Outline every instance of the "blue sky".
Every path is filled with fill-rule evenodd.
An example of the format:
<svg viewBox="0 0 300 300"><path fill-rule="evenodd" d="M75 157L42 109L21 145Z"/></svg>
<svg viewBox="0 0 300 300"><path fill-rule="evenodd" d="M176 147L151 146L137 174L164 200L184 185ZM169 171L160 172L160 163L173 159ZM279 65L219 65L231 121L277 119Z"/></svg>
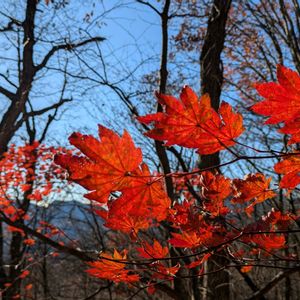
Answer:
<svg viewBox="0 0 300 300"><path fill-rule="evenodd" d="M99 35L105 37L105 41L99 45L104 58L108 65L107 70L108 76L112 82L116 82L124 77L134 69L134 75L137 79L141 76L152 70L159 68L161 41L160 21L157 15L148 8L129 1L127 5L125 1L104 1L104 6L98 3L93 9L95 11L89 22L83 25L94 35ZM66 113L62 117L62 122L53 125L53 130L67 135L74 130L82 130L95 133L97 129L97 123L103 123L109 126L115 126L118 131L122 127L126 127L126 120L123 125L119 117L117 125L115 119L117 114L121 114L125 108L120 101L117 96L108 89L102 86L95 87L82 95L84 99L75 101L76 110L71 103ZM82 6L78 13L78 17L83 19L86 14L90 15L90 6ZM119 85L128 93L133 87L128 80ZM96 17L104 11L109 11L102 17ZM90 62L97 69L97 63ZM139 66L141 61L146 61L143 65ZM99 72L101 73L101 67L99 63ZM93 105L97 103L97 108ZM156 60L157 64L152 63Z"/></svg>
<svg viewBox="0 0 300 300"><path fill-rule="evenodd" d="M138 4L134 1L96 1L93 7L93 0L81 1L71 0L70 4L54 13L51 5L47 6L41 1L37 15L38 26L36 36L42 30L41 37L44 41L36 45L37 53L35 59L38 63L54 44L62 44L69 35L72 42L88 36L101 36L107 39L100 43L98 47L89 47L86 53L80 53L76 51L68 52L61 51L49 62L49 66L63 68L67 56L72 74L89 77L97 80L89 81L68 77L68 89L64 97L73 98L73 102L66 104L60 111L55 122L51 125L47 142L62 145L68 145L67 137L74 131L97 135L97 124L105 125L121 133L125 129L129 130L138 145L145 145L150 157L155 157L148 146L153 142L146 140L134 126L127 109L116 94L109 89L98 83L98 72L103 77L105 72L101 63L100 53L105 61L106 71L109 81L115 84L127 93L134 92L140 88L144 88L139 83L143 75L159 69L161 45L161 31L159 17L148 7ZM31 95L32 104L35 109L43 108L46 104L55 103L59 99L63 78L60 73L52 69L45 73L38 74L38 82L33 88ZM14 73L17 66L7 58L14 57L16 40L16 35L7 42L7 36L0 34L0 71ZM20 20L24 18L23 0L11 0L0 3L0 10ZM156 101L152 93L156 87L152 87L151 91L139 98L134 98L135 104L141 113L148 113L155 105ZM181 85L199 83L199 65L197 61L193 66L185 64L186 57L180 55L181 68L194 68L194 78L188 78L188 83L183 81ZM47 119L48 113L36 122L37 128L43 128ZM177 74L179 66L169 66L170 74ZM15 141L26 134L21 129L15 137ZM3 17L0 27L7 23L8 19ZM9 104L5 101L0 101L2 108ZM82 62L77 57L78 53L85 58ZM161 4L157 1L153 1L158 8ZM175 32L171 24L170 35ZM0 85L4 82L0 77ZM228 102L227 97L221 97ZM17 78L12 76L15 83ZM127 79L120 82L123 77Z"/></svg>
<svg viewBox="0 0 300 300"><path fill-rule="evenodd" d="M158 16L147 7L137 4L133 1L95 1L91 0L83 1L71 0L70 4L54 13L50 3L47 7L44 2L40 3L36 19L39 26L36 35L37 37L42 29L42 40L51 40L58 44L64 41L65 36L86 38L86 32L92 36L102 36L107 39L98 45L107 64L107 71L112 82L116 82L122 78L126 77L127 73L134 69L136 78L152 70L157 69L159 65L153 65L153 58L159 62L160 44L160 29ZM72 89L66 93L65 98L72 97L74 101L62 108L67 111L60 116L60 120L51 126L50 137L60 144L74 130L96 131L97 123L113 123L112 119L124 109L115 95L109 89L89 83L77 81ZM53 71L39 74L38 84L34 86L31 96L32 104L35 109L43 108L47 103L55 103L58 99L63 79L60 73ZM16 57L16 51L17 35L5 35L1 34L0 41L2 52L0 49L0 72L10 75L13 82L17 83L17 64L9 60ZM0 11L19 20L24 20L24 2L20 0L11 0L0 3ZM36 45L37 54L35 59L38 63L53 44L43 42ZM93 55L88 53L88 64L102 73L98 55L93 62ZM64 64L64 58L61 50L54 59L50 61L49 66L58 66ZM75 54L69 53L73 63L72 70L80 67L79 62L74 59ZM3 113L9 102L1 97L0 108ZM0 84L13 91L13 87L0 77ZM121 84L123 89L129 90L134 87L127 81ZM2 15L1 26L7 25L8 19ZM146 61L151 57L151 62L137 68L141 61ZM38 122L37 127L45 123L47 115ZM17 139L24 134L22 130L18 132ZM97 108L93 107L95 103L99 104Z"/></svg>

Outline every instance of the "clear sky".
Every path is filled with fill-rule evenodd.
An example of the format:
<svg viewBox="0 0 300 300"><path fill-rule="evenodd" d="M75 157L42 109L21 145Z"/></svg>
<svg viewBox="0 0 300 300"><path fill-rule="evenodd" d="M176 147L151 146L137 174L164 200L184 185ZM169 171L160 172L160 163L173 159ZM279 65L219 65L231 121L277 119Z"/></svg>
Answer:
<svg viewBox="0 0 300 300"><path fill-rule="evenodd" d="M106 70L109 81L115 83L128 93L138 87L133 85L132 79L138 81L143 75L159 68L159 64L161 44L161 33L159 17L149 8L131 1L98 1L94 7L90 5L82 5L77 12L79 19L89 18L87 22L82 26L93 35L99 35L105 37L106 40L99 45L106 65ZM63 132L63 135L67 135L74 130L83 130L95 133L97 123L103 123L118 130L129 125L127 121L120 119L122 115L125 116L125 108L120 102L119 97L108 88L93 83L91 88L81 94L83 96L77 95L77 101L75 101L75 110L72 104L70 104L67 112L62 116L62 122L56 124L51 128L55 132ZM98 54L94 62L89 60L89 65L94 67L103 76L103 69ZM89 75L98 79L98 76L89 71ZM132 78L129 78L131 72L134 72ZM126 80L119 82L128 76Z"/></svg>
<svg viewBox="0 0 300 300"><path fill-rule="evenodd" d="M72 74L87 76L93 78L95 82L81 80L72 78L68 79L69 89L64 96L74 98L73 102L65 106L66 112L60 116L60 121L53 123L50 130L50 136L60 142L74 130L96 131L97 122L109 125L116 116L121 114L124 109L115 93L109 89L99 85L96 81L101 79L89 69L95 69L101 76L105 76L101 60L105 61L107 79L111 82L118 85L127 92L134 88L130 80L119 81L129 76L130 72L135 72L133 77L138 78L144 74L158 68L158 64L154 65L154 61L159 62L160 42L160 29L158 16L149 8L131 1L117 1L71 0L69 4L54 12L52 3L47 6L42 0L38 6L36 36L44 41L35 45L36 55L34 60L38 63L53 45L62 43L69 37L78 41L80 37L99 36L105 37L105 41L99 44L99 48L92 46L88 52L79 55L86 61L81 61L76 58L77 53L68 53L70 69ZM60 95L63 78L60 73L53 70L39 73L37 84L32 88L31 99L34 109L40 109L49 103L55 103ZM17 56L16 47L18 40L17 34L0 34L0 72L10 77L12 82L17 83L17 65L14 60ZM20 21L24 20L25 2L20 0L11 0L0 3L0 27L5 26L9 20L6 16L10 16ZM49 63L50 67L61 68L65 61L65 57L61 51ZM9 104L5 97L0 96L0 118ZM14 92L15 88L1 77L0 84ZM42 122L38 122L37 126L44 124L49 115L45 115ZM19 42L23 43L21 36ZM22 130L18 133L22 136Z"/></svg>

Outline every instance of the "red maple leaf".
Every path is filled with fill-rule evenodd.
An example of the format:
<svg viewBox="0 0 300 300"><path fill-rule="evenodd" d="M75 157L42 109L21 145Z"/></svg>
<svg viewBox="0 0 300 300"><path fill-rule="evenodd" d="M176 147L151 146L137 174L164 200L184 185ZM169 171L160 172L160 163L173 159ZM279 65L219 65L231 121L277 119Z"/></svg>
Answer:
<svg viewBox="0 0 300 300"><path fill-rule="evenodd" d="M169 240L169 242L172 246L182 248L193 248L197 247L201 245L207 241L212 237L212 232L208 230L201 230L198 232L194 231L190 230L192 231L184 231L181 233L171 233L173 237Z"/></svg>
<svg viewBox="0 0 300 300"><path fill-rule="evenodd" d="M300 118L295 119L295 120L288 122L285 123L284 127L281 128L277 131L284 134L290 134L291 136L291 137L288 142L288 146L289 145L300 142Z"/></svg>
<svg viewBox="0 0 300 300"><path fill-rule="evenodd" d="M154 139L162 141L166 141L165 145L172 145L176 144L188 148L198 148L198 154L211 154L226 148L235 144L234 139L238 137L244 130L242 123L242 116L233 112L231 106L227 103L223 102L220 107L218 115L211 106L210 99L207 94L203 96L199 99L189 86L185 86L182 90L179 100L169 95L157 94L158 100L165 109L165 113L158 113L137 118L139 121L146 124L153 122L155 128L147 132L146 135Z"/></svg>
<svg viewBox="0 0 300 300"><path fill-rule="evenodd" d="M281 179L280 183L280 187L282 188L293 189L299 184L300 184L300 157L299 152L295 152L294 154L292 153L274 166L274 169L276 173L285 175Z"/></svg>
<svg viewBox="0 0 300 300"><path fill-rule="evenodd" d="M211 214L216 216L221 214L225 214L230 210L224 206L224 200L230 195L232 191L231 187L231 183L229 179L224 177L223 175L219 174L214 175L212 172L207 171L201 173L200 180L200 184L202 187L202 195L205 200L204 206L206 210L210 212Z"/></svg>
<svg viewBox="0 0 300 300"><path fill-rule="evenodd" d="M286 240L284 235L276 233L277 232L272 233L272 231L276 231L276 228L285 230L292 221L293 220L291 216L283 214L273 209L266 215L261 217L261 219L253 223L246 226L243 232L250 232L254 233L257 232L257 234L246 235L240 239L247 243L253 242L259 247L267 251L271 251L283 248L285 244ZM265 231L271 233L261 233Z"/></svg>
<svg viewBox="0 0 300 300"><path fill-rule="evenodd" d="M181 227L182 225L186 225L190 223L190 219L189 217L192 212L191 213L192 209L193 201L186 201L186 200L181 203L175 203L175 204L172 209L169 210L169 213L168 220L173 223L172 227Z"/></svg>
<svg viewBox="0 0 300 300"><path fill-rule="evenodd" d="M186 267L190 269L194 268L202 264L207 261L212 254L210 253L205 254L202 258L198 259L197 259L191 263L187 264Z"/></svg>
<svg viewBox="0 0 300 300"><path fill-rule="evenodd" d="M300 76L295 72L283 66L279 65L277 67L277 75L278 83L270 82L272 83L267 83L257 84L256 87L258 93L266 99L252 106L251 110L258 114L270 117L265 124L274 124L284 122L285 126L278 131L285 134L291 134L292 138L290 139L289 144L295 143L300 141L300 131L299 127L300 121Z"/></svg>
<svg viewBox="0 0 300 300"><path fill-rule="evenodd" d="M212 172L206 171L201 173L200 180L200 184L202 187L202 193L203 197L212 201L216 203L220 203L221 202L229 196L232 190L231 188L231 184L230 179L224 177L223 175L219 174L214 175Z"/></svg>
<svg viewBox="0 0 300 300"><path fill-rule="evenodd" d="M142 161L142 154L140 149L136 148L129 134L125 131L122 138L112 131L102 126L99 126L99 133L100 141L89 135L83 135L79 133L73 133L69 139L71 144L77 147L85 156L59 155L55 156L55 162L68 170L71 180L81 185L92 192L85 196L89 199L105 203L110 193L114 191L118 191L125 187L130 186L133 179L132 174L138 167Z"/></svg>
<svg viewBox="0 0 300 300"><path fill-rule="evenodd" d="M249 174L243 179L234 179L233 182L234 198L232 199L232 203L244 203L253 199L255 199L255 204L265 201L265 200L276 196L276 193L272 191L269 187L272 178L266 178L261 172L256 174Z"/></svg>
<svg viewBox="0 0 300 300"><path fill-rule="evenodd" d="M85 271L95 277L103 279L107 279L116 282L116 283L121 282L125 282L127 283L139 281L139 275L135 274L130 274L131 270L126 270L124 262L127 258L126 251L123 251L123 253L120 253L116 250L114 250L114 254L112 255L105 253L101 253L101 260L89 263L92 268Z"/></svg>
<svg viewBox="0 0 300 300"><path fill-rule="evenodd" d="M289 213L285 214L284 215L281 211L275 210L273 207L272 209L267 215L262 217L262 220L273 227L275 227L274 226L280 230L287 230L288 226L292 223L292 221L296 219L296 217Z"/></svg>
<svg viewBox="0 0 300 300"><path fill-rule="evenodd" d="M247 273L251 271L253 267L253 266L246 265L242 267L241 267L240 271L243 273Z"/></svg>
<svg viewBox="0 0 300 300"><path fill-rule="evenodd" d="M266 250L267 251L271 251L283 248L286 241L284 236L283 235L271 234L273 233L269 234L260 234L254 235L251 237L251 241L258 245L261 248Z"/></svg>
<svg viewBox="0 0 300 300"><path fill-rule="evenodd" d="M147 165L142 163L142 155L141 150L135 147L131 138L127 132L121 137L105 127L99 126L99 131L100 141L91 136L77 133L71 135L70 142L79 149L86 156L62 155L56 156L55 162L68 170L71 180L76 182L92 192L86 195L89 200L94 200L107 205L107 209L99 210L96 212L105 219L107 227L129 233L138 232L138 230L147 228L152 224L153 220L161 221L166 219L171 202L166 193L161 175L156 176L152 175ZM120 197L111 199L107 204L109 194L113 192L121 192Z"/></svg>
<svg viewBox="0 0 300 300"><path fill-rule="evenodd" d="M99 216L105 220L105 226L114 230L118 230L123 232L132 234L134 238L135 237L138 231L141 230L147 229L152 224L151 219L148 218L144 216L129 215L126 210L126 208L124 208L118 213L114 214L109 211L103 209L101 212L101 210L97 210L95 211Z"/></svg>
<svg viewBox="0 0 300 300"><path fill-rule="evenodd" d="M153 278L155 278L165 280L173 280L180 268L180 264L179 263L176 265L171 267L167 267L160 263L155 263L154 265L156 270L152 277Z"/></svg>
<svg viewBox="0 0 300 300"><path fill-rule="evenodd" d="M143 243L143 247L141 247L137 248L137 252L138 250L140 256L144 258L149 259L161 258L166 257L169 253L168 247L164 247L156 240L155 239L152 245L151 245L148 243L147 242Z"/></svg>
<svg viewBox="0 0 300 300"><path fill-rule="evenodd" d="M146 218L152 218L161 221L167 217L171 202L165 190L161 176L153 176L150 172L148 167L146 164L142 164L140 169L136 171L136 176L132 187L122 190L122 196L118 199L112 202L109 208L111 214L119 215L120 214L126 213L126 215L143 216Z"/></svg>
<svg viewBox="0 0 300 300"><path fill-rule="evenodd" d="M197 247L201 244L202 240L201 239L197 234L197 233L193 231L191 232L182 232L181 234L179 233L172 233L173 238L169 239L169 242L172 246L182 248L193 248Z"/></svg>
<svg viewBox="0 0 300 300"><path fill-rule="evenodd" d="M22 271L22 272L19 276L19 278L23 279L27 277L30 273L30 271L29 270L26 270Z"/></svg>

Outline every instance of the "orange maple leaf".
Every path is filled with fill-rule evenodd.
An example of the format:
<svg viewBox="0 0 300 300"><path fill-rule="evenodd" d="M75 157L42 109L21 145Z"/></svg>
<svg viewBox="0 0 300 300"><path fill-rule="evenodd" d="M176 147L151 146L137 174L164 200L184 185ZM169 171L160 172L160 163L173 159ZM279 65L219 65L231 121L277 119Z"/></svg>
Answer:
<svg viewBox="0 0 300 300"><path fill-rule="evenodd" d="M232 190L231 188L231 184L230 179L224 177L223 175L219 174L214 175L212 172L206 171L201 173L200 180L200 184L202 187L202 193L203 197L212 201L215 203L219 203L221 202L229 196Z"/></svg>
<svg viewBox="0 0 300 300"><path fill-rule="evenodd" d="M293 135L288 144L296 143L300 141L300 131L299 127L300 121L300 76L295 72L283 66L279 65L277 67L277 75L278 83L270 82L272 83L267 83L257 84L256 87L258 93L266 99L252 106L251 110L258 114L270 117L265 123L268 124L274 124L284 122L285 126L279 130L279 132Z"/></svg>
<svg viewBox="0 0 300 300"><path fill-rule="evenodd" d="M23 243L26 245L31 246L33 246L35 244L35 240L30 238L26 238L28 239L24 239Z"/></svg>
<svg viewBox="0 0 300 300"><path fill-rule="evenodd" d="M254 233L257 232L258 234L245 235L245 236L241 238L245 243L253 242L257 244L261 248L267 250L265 251L270 251L280 249L284 247L286 241L285 236L271 231L276 231L276 229L281 229L286 230L288 226L293 220L292 216L285 215L273 209L266 215L261 217L261 219L253 223L246 226L243 232L250 232ZM261 233L264 231L271 232L269 233Z"/></svg>
<svg viewBox="0 0 300 300"><path fill-rule="evenodd" d="M179 100L169 95L157 94L158 101L162 104L165 109L165 113L158 113L137 118L141 122L147 124L154 122L155 128L147 132L146 135L154 139L162 141L166 141L165 145L172 145L176 144L188 148L198 148L198 154L211 154L226 148L235 144L234 139L238 137L244 130L242 122L242 116L233 112L231 106L227 103L223 102L220 107L218 115L211 106L210 99L207 94L203 96L199 99L189 86L185 86L182 90Z"/></svg>
<svg viewBox="0 0 300 300"><path fill-rule="evenodd" d="M32 289L33 288L33 284L28 284L25 286L25 290L28 291Z"/></svg>
<svg viewBox="0 0 300 300"><path fill-rule="evenodd" d="M202 195L205 200L204 206L206 210L207 210L213 215L225 214L230 210L224 206L224 201L232 192L230 179L224 177L223 175L219 174L214 175L212 172L206 171L201 173L200 180L200 186L202 186Z"/></svg>
<svg viewBox="0 0 300 300"><path fill-rule="evenodd" d="M296 219L296 216L294 216L291 214L290 213L284 214L280 211L273 208L272 209L272 210L268 212L268 214L267 215L262 217L262 220L268 224L270 224L273 228L275 227L281 230L287 230L288 227L292 221Z"/></svg>
<svg viewBox="0 0 300 300"><path fill-rule="evenodd" d="M105 253L101 253L101 260L89 263L92 268L85 271L89 274L95 277L103 279L107 279L116 282L135 282L139 280L139 274L130 274L131 271L125 269L125 264L121 261L125 261L127 257L126 252L120 253L116 250L114 250L114 254L112 255Z"/></svg>
<svg viewBox="0 0 300 300"><path fill-rule="evenodd" d="M140 149L135 147L131 138L127 132L121 137L105 127L99 126L99 133L100 141L91 136L74 133L70 138L70 142L79 149L86 156L62 155L56 156L55 162L68 170L70 175L70 180L80 184L91 192L84 196L91 200L95 200L103 204L107 204L107 209L99 210L97 213L106 220L106 226L113 229L129 233L136 233L141 229L145 229L149 227L154 219L158 221L166 220L171 202L166 193L161 175L155 176L151 174L147 165L142 163L142 154ZM122 193L120 197L116 199L111 199L107 203L109 194L117 191Z"/></svg>
<svg viewBox="0 0 300 300"><path fill-rule="evenodd" d="M160 175L155 176L151 174L147 164L143 164L134 172L135 176L130 187L121 189L122 195L118 198L108 202L108 209L96 210L95 212L105 220L105 226L112 229L122 231L126 233L137 233L139 230L146 229L153 223L153 220L161 221L165 219L168 215L171 202L167 195Z"/></svg>
<svg viewBox="0 0 300 300"><path fill-rule="evenodd" d="M251 271L253 267L253 266L246 265L242 267L240 268L242 269L240 269L242 273L247 273Z"/></svg>
<svg viewBox="0 0 300 300"><path fill-rule="evenodd" d="M140 247L136 249L139 253L140 256L144 258L149 259L161 258L166 257L169 253L168 247L164 247L156 240L154 240L153 245L148 244L150 243L145 242L143 245L143 247Z"/></svg>
<svg viewBox="0 0 300 300"><path fill-rule="evenodd" d="M291 137L288 141L288 145L289 145L300 142L300 118L295 119L295 120L288 122L285 123L284 127L278 129L278 132L285 134L290 134L291 136ZM300 97L299 100L300 102Z"/></svg>
<svg viewBox="0 0 300 300"><path fill-rule="evenodd" d="M152 277L152 278L156 278L164 280L173 280L176 275L176 274L180 268L180 264L179 263L176 265L171 267L167 267L160 263L155 263L155 268L156 270Z"/></svg>
<svg viewBox="0 0 300 300"><path fill-rule="evenodd" d="M284 236L283 235L269 234L258 234L252 236L251 241L255 243L261 248L267 250L265 251L270 251L274 250L281 249L284 247L286 241Z"/></svg>
<svg viewBox="0 0 300 300"><path fill-rule="evenodd" d="M85 195L88 199L95 200L106 204L108 196L111 192L119 190L130 185L133 180L132 174L138 167L142 161L142 154L140 149L136 148L129 134L125 131L122 138L112 131L102 126L99 126L99 133L100 141L89 135L83 135L79 133L73 133L69 139L71 144L77 147L86 157L81 157L69 155L59 155L55 157L55 162L68 170L71 180L79 184L92 192Z"/></svg>
<svg viewBox="0 0 300 300"><path fill-rule="evenodd" d="M283 188L290 189L294 189L300 182L300 152L295 152L288 156L274 166L274 169L276 173L285 175L281 179L280 183L280 187Z"/></svg>
<svg viewBox="0 0 300 300"><path fill-rule="evenodd" d="M28 270L23 270L19 276L19 278L23 279L27 277L30 273L30 271Z"/></svg>
<svg viewBox="0 0 300 300"><path fill-rule="evenodd" d="M169 242L172 246L182 248L193 248L197 247L201 245L212 237L212 232L207 230L203 230L202 232L188 231L184 231L181 233L171 233L173 237L173 238L169 239Z"/></svg>
<svg viewBox="0 0 300 300"><path fill-rule="evenodd" d="M140 169L136 171L136 175L135 180L131 187L122 190L122 196L111 203L109 207L110 214L115 215L120 215L124 214L134 216L142 216L146 219L155 219L159 221L166 219L171 203L169 198L166 193L161 176L152 176L146 164L142 164Z"/></svg>
<svg viewBox="0 0 300 300"><path fill-rule="evenodd" d="M103 211L98 210L94 211L101 217L105 220L105 226L114 230L118 230L127 233L133 234L133 238L136 235L139 230L143 230L148 228L151 224L151 219L148 218L144 216L137 216L133 215L133 216L127 214L125 209L123 208L120 213L114 214L110 213L110 211L103 210Z"/></svg>
<svg viewBox="0 0 300 300"><path fill-rule="evenodd" d="M271 190L270 190L269 186L272 178L266 178L261 172L256 174L249 174L243 179L234 179L233 184L234 198L232 199L232 203L244 203L253 199L255 199L255 202L251 204L253 205L264 201L277 195Z"/></svg>
<svg viewBox="0 0 300 300"><path fill-rule="evenodd" d="M202 264L207 261L212 254L210 253L205 254L202 258L198 259L197 259L193 262L186 265L187 268L191 269L196 267Z"/></svg>

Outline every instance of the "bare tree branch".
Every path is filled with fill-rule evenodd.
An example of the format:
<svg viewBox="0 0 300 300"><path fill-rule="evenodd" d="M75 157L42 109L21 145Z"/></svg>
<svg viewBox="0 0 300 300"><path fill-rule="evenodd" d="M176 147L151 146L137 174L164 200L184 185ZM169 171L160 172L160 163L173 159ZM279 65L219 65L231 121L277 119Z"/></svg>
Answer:
<svg viewBox="0 0 300 300"><path fill-rule="evenodd" d="M1 212L2 217L0 217L0 221L2 221L9 225L22 230L28 234L34 237L35 237L51 246L56 249L62 252L76 257L84 261L92 261L96 259L96 255L94 258L89 255L85 252L77 248L70 248L55 241L39 232L34 230L26 225L19 222L14 222L8 218L2 213Z"/></svg>
<svg viewBox="0 0 300 300"><path fill-rule="evenodd" d="M144 5L149 7L154 11L160 16L161 16L161 12L155 7L150 3L146 1L140 0L136 0L137 2Z"/></svg>
<svg viewBox="0 0 300 300"><path fill-rule="evenodd" d="M63 99L58 102L48 107L42 108L44 109L28 112L23 114L23 117L16 123L15 128L17 129L21 127L24 121L28 120L29 116L30 117L41 115L49 111L54 109L56 110L65 103L67 102L71 102L73 100L71 99Z"/></svg>
<svg viewBox="0 0 300 300"><path fill-rule="evenodd" d="M15 96L15 94L9 91L1 86L0 87L0 93L1 93L11 100L13 100Z"/></svg>
<svg viewBox="0 0 300 300"><path fill-rule="evenodd" d="M96 42L100 42L105 40L105 38L101 37L95 37L76 43L67 43L59 45L54 46L45 56L41 63L36 66L35 67L35 72L37 72L46 66L49 60L57 51L62 50L73 51L71 50L85 45L91 43Z"/></svg>
<svg viewBox="0 0 300 300"><path fill-rule="evenodd" d="M23 23L17 20L18 19L13 18L10 16L2 12L0 12L0 16L1 15L9 19L10 20L7 24L7 25L2 28L0 28L0 32L5 32L14 30L13 29L13 25L21 26L22 24Z"/></svg>

